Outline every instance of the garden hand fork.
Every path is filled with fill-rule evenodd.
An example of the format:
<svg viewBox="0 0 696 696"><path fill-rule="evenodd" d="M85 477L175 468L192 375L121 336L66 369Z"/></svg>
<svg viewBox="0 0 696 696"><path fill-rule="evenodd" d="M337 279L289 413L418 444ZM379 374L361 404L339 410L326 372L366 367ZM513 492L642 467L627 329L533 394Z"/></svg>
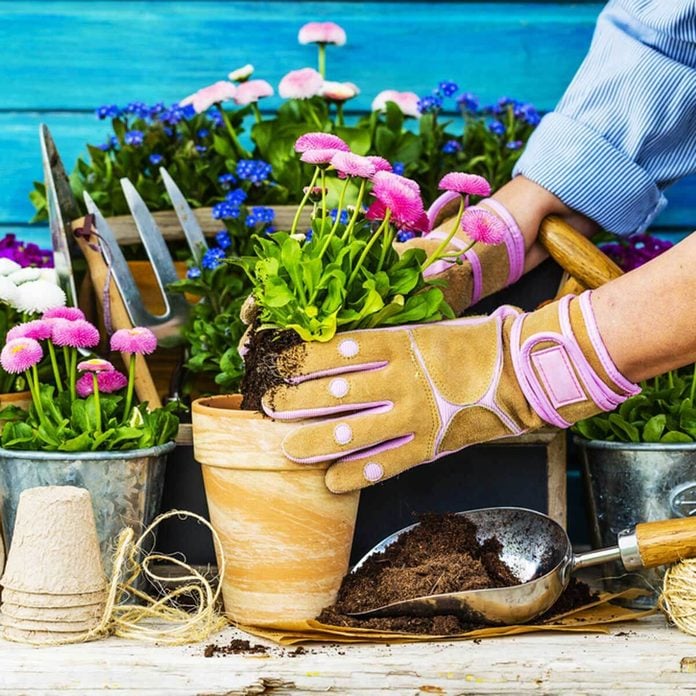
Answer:
<svg viewBox="0 0 696 696"><path fill-rule="evenodd" d="M57 270L63 283L71 283L73 299L75 295L68 240L72 236L85 255L93 285L98 289L104 288L105 314L111 318L111 328L116 329L144 326L153 331L162 346L175 345L188 314L188 304L183 296L169 292L167 285L179 279L174 264L160 231L142 199L128 179L121 179L121 185L137 229L151 264L165 307L163 314L153 315L145 306L128 264L108 223L89 194L84 193L87 212L93 217L95 231L89 218L79 219L78 207L53 140L46 126L42 125L40 131L53 246L57 259ZM185 198L166 170L160 169L162 177L194 257L198 258L207 248L203 233ZM136 387L139 399L155 407L161 402L147 364L142 356L138 356Z"/></svg>

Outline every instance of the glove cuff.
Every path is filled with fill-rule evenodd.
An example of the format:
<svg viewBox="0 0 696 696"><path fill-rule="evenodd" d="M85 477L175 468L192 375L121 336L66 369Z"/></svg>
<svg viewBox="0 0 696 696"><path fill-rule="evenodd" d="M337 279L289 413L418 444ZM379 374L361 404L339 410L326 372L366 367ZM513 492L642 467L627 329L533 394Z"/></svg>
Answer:
<svg viewBox="0 0 696 696"><path fill-rule="evenodd" d="M622 375L611 358L601 337L591 305L591 292L587 291L578 297L568 296L531 315L521 315L514 320L510 333L512 365L521 389L531 407L544 422L566 429L576 421L602 411L612 411L630 396L638 393L641 389ZM557 325L560 330L544 330L525 335L525 323L532 317L549 311L557 312ZM548 320L540 323L548 325Z"/></svg>
<svg viewBox="0 0 696 696"><path fill-rule="evenodd" d="M507 254L508 268L507 278L493 279L492 284L487 278L489 273L499 274L500 264L500 255L489 246L474 247L458 256L463 261L468 261L471 268L471 297L468 304L473 306L485 295L515 283L523 275L525 254L525 241L520 229L510 212L499 201L489 198L481 201L480 205L487 206L487 212L492 211L503 223L507 231L503 240ZM436 199L427 212L431 227L436 224L444 212L448 211L462 197L459 193L447 191ZM447 271L457 261L442 259L432 264L426 271L427 277ZM451 247L458 249L469 247L470 239L456 236L451 239ZM447 238L447 231L429 233L426 238L440 240ZM479 207L475 206L470 211Z"/></svg>

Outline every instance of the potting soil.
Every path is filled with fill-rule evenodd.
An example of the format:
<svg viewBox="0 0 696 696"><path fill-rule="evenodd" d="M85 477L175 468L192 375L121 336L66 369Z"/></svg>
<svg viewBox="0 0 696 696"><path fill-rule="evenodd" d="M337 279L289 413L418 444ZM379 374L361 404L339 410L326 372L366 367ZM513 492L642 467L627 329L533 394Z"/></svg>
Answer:
<svg viewBox="0 0 696 696"><path fill-rule="evenodd" d="M453 615L441 615L430 617L403 616L364 618L346 616L350 613L364 611L395 602L420 596L479 589L514 586L521 582L499 556L503 545L494 536L480 543L476 537L476 526L464 516L452 514L440 515L430 514L422 517L419 525L402 536L384 551L371 557L358 571L345 577L335 604L323 610L317 619L325 624L427 634L447 635L459 633L476 628L475 624ZM589 586L573 580L554 606L543 618L560 614L593 601Z"/></svg>

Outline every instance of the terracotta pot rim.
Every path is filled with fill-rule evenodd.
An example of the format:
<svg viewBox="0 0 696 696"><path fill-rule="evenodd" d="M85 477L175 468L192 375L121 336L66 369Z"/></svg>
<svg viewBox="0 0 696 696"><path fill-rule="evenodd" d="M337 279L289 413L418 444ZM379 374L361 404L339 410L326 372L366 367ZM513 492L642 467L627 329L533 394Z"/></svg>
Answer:
<svg viewBox="0 0 696 696"><path fill-rule="evenodd" d="M252 419L264 418L263 414L258 411L244 410L240 408L243 395L235 393L236 394L229 394L201 397L193 401L192 406L192 412L196 412L207 415L222 416L231 418Z"/></svg>

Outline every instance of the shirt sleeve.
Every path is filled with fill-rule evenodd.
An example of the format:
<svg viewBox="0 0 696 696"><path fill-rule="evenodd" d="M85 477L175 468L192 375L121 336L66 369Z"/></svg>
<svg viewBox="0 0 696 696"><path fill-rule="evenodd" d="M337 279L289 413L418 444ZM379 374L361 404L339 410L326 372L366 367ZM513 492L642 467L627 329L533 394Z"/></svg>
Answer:
<svg viewBox="0 0 696 696"><path fill-rule="evenodd" d="M589 52L555 110L545 116L531 137L513 173L522 174L558 196L566 205L584 214L612 232L623 234L644 231L666 203L663 192L670 184L696 171L696 0L611 0L600 14Z"/></svg>

